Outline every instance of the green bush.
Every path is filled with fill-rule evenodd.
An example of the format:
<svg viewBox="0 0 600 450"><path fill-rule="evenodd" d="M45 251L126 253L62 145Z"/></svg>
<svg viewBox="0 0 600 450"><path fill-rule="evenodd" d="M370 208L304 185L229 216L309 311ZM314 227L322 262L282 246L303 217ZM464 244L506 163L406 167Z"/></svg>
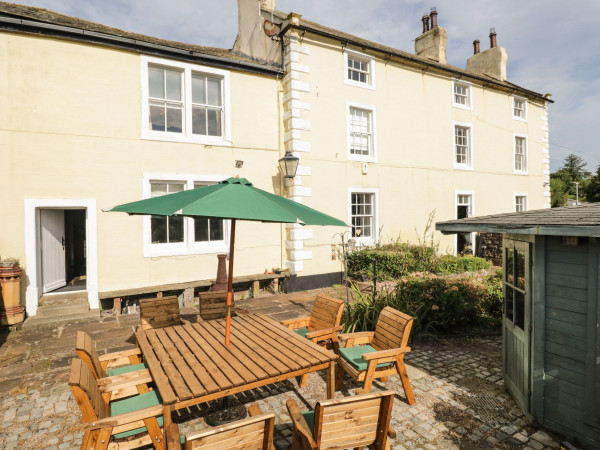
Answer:
<svg viewBox="0 0 600 450"><path fill-rule="evenodd" d="M497 277L487 277L480 281L469 279L419 278L419 277L401 280L393 291L382 292L374 300L371 294L361 295L348 305L344 312L343 321L345 332L374 330L380 311L387 305L414 317L413 336L420 336L434 333L449 333L470 332L475 327L480 327L492 318L497 326L502 310L502 299Z"/></svg>
<svg viewBox="0 0 600 450"><path fill-rule="evenodd" d="M377 260L377 279L382 280L395 280L415 272L428 272L439 274L461 273L467 271L474 271L491 267L491 263L482 258L445 255L437 258L435 247L425 245L414 245L406 243L396 243L356 251L348 255L348 276L357 279L367 278L372 280L374 261Z"/></svg>

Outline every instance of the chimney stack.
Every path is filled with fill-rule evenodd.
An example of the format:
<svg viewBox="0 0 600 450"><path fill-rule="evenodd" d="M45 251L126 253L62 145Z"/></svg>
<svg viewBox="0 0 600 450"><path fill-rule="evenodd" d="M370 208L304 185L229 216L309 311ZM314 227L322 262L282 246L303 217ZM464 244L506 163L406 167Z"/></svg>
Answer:
<svg viewBox="0 0 600 450"><path fill-rule="evenodd" d="M494 48L497 47L497 41L496 37L497 35L495 31L495 28L491 28L489 38L490 36L490 48Z"/></svg>
<svg viewBox="0 0 600 450"><path fill-rule="evenodd" d="M422 18L423 25L423 29L422 33L429 31L429 17L426 13Z"/></svg>
<svg viewBox="0 0 600 450"><path fill-rule="evenodd" d="M438 27L437 18L438 13L437 12L436 7L432 7L431 10L430 14L431 22L431 29Z"/></svg>
<svg viewBox="0 0 600 450"><path fill-rule="evenodd" d="M474 54L467 61L466 70L469 72L494 78L502 81L506 81L506 72L507 54L505 48L497 46L496 33L495 28L490 28L490 49L480 52L479 40L473 41L474 49Z"/></svg>
<svg viewBox="0 0 600 450"><path fill-rule="evenodd" d="M421 18L423 25L423 33L415 39L415 53L419 56L425 57L443 64L447 63L446 55L447 41L447 32L445 28L438 26L437 17L438 14L435 7L433 7L429 16L425 15Z"/></svg>

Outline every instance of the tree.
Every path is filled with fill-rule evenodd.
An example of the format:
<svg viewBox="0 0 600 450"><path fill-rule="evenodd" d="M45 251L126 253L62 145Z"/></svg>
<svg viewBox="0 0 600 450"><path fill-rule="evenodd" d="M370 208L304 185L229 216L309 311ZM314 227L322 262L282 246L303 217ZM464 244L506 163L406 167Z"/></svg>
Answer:
<svg viewBox="0 0 600 450"><path fill-rule="evenodd" d="M592 202L600 202L600 165L599 165L594 176L591 177L585 191L587 201Z"/></svg>
<svg viewBox="0 0 600 450"><path fill-rule="evenodd" d="M577 189L575 183L579 183L579 201L586 200L587 187L589 183L591 172L585 170L586 162L580 157L574 154L570 154L563 160L563 166L558 170L550 175L551 203L552 207L562 206L566 205L568 197L575 198Z"/></svg>
<svg viewBox="0 0 600 450"><path fill-rule="evenodd" d="M556 174L551 174L550 184L551 196L551 208L565 206L567 202L568 196L568 188L564 180L558 177L552 178L552 175Z"/></svg>
<svg viewBox="0 0 600 450"><path fill-rule="evenodd" d="M582 158L574 154L570 154L563 160L563 166L560 170L565 172L571 177L571 181L580 182L584 179L591 177L591 172L584 169L587 164Z"/></svg>

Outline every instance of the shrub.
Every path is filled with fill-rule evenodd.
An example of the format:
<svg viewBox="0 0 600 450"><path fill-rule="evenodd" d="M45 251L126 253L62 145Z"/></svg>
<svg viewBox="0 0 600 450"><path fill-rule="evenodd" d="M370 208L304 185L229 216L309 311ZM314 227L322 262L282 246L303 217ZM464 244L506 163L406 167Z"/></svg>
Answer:
<svg viewBox="0 0 600 450"><path fill-rule="evenodd" d="M387 305L414 317L413 336L418 337L435 332L452 333L471 331L473 327L479 327L489 318L499 319L502 312L501 287L501 280L496 277L488 277L482 281L459 279L429 278L420 278L402 279L393 291L384 291L374 300L371 294L361 295L345 309L343 320L345 332L374 330L380 311Z"/></svg>
<svg viewBox="0 0 600 450"><path fill-rule="evenodd" d="M382 280L397 280L410 273L417 272L429 272L437 274L445 274L469 272L491 267L491 263L482 258L468 256L464 257L448 255L437 257L435 247L424 245L414 245L406 243L396 243L356 251L348 255L348 276L353 278L360 279L364 278L371 279L373 275L374 260L377 260L377 279Z"/></svg>

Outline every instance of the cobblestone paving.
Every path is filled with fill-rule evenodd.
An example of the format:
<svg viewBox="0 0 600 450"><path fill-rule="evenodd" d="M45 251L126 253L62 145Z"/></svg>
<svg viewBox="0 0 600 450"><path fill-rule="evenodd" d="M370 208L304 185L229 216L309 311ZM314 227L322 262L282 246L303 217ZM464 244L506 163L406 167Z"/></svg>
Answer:
<svg viewBox="0 0 600 450"><path fill-rule="evenodd" d="M414 344L406 359L416 401L412 407L407 404L399 377L389 377L385 383L375 382L372 390L392 389L397 393L391 422L398 435L391 443L393 449L422 449L513 448L536 449L559 448L557 437L530 426L514 401L504 388L501 373L501 341L499 337L492 338L448 339ZM132 346L131 336L138 317L104 318L102 323L78 325L29 336L20 331L0 340L0 356L6 358L21 351L11 365L0 364L0 448L55 449L78 448L83 434L79 429L81 413L67 386L69 362L74 355L74 336L77 328L85 329L98 343L99 348L113 350ZM276 415L275 430L275 444L278 449L290 449L292 428L285 404L287 399L294 398L302 410L312 408L325 394L324 374L311 374L308 385L299 389L295 379L240 394L239 398L246 406L256 402L263 412L273 411ZM278 317L303 314L311 305L302 300L289 302L273 299L255 303L245 302L244 307ZM180 424L182 432L187 433L205 428L203 416L208 405L179 410L172 419ZM340 396L351 395L358 384L346 376Z"/></svg>

